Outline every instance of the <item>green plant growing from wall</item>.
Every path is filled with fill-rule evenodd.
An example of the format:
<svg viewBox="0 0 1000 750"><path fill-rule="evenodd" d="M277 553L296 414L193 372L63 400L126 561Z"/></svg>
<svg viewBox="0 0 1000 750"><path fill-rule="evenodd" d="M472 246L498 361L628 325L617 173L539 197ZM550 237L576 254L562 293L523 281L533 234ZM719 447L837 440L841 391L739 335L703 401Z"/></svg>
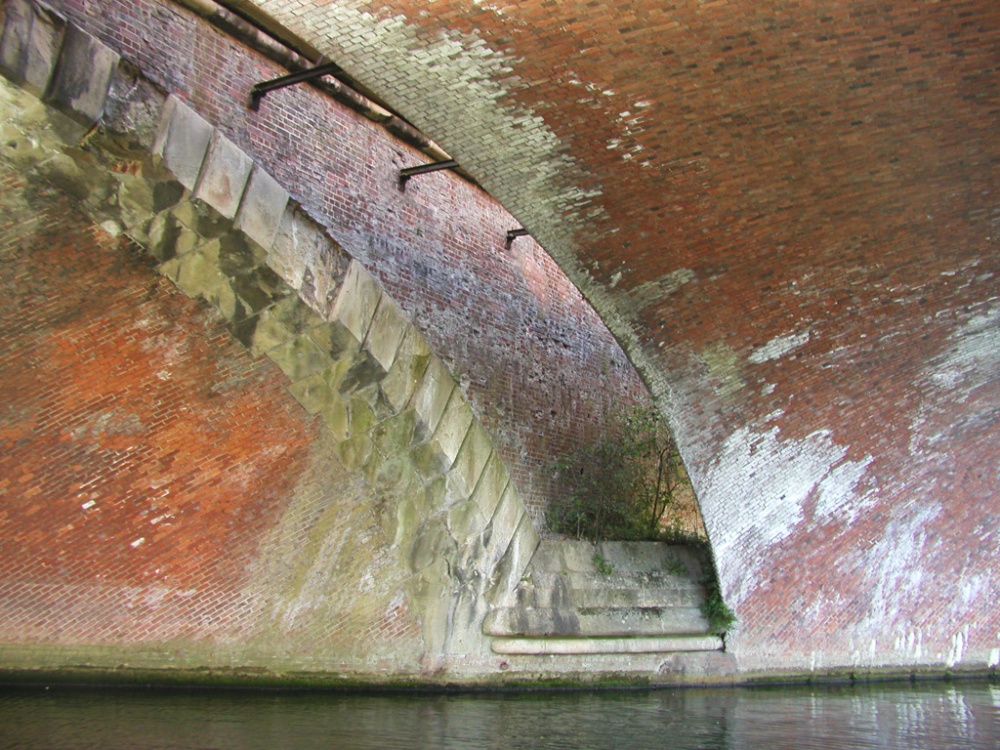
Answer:
<svg viewBox="0 0 1000 750"><path fill-rule="evenodd" d="M612 425L601 440L558 458L553 465L565 490L550 508L549 524L553 531L582 539L599 540L650 540L663 538L663 516L674 501L678 490L688 484L677 447L661 415L652 407L631 409Z"/></svg>
<svg viewBox="0 0 1000 750"><path fill-rule="evenodd" d="M700 607L701 612L709 624L710 632L719 634L723 634L729 630L736 621L736 616L723 600L717 580L713 575L702 580L705 590L705 598Z"/></svg>

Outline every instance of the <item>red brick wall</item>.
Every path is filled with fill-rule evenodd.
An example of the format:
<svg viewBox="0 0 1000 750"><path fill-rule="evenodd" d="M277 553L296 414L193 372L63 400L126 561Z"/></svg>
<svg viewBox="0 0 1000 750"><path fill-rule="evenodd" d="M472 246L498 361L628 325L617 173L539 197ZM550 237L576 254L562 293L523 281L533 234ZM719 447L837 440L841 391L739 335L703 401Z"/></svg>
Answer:
<svg viewBox="0 0 1000 750"><path fill-rule="evenodd" d="M320 427L285 390L286 376L267 359L254 360L230 335L221 319L206 303L185 299L134 245L88 224L66 199L10 176L0 186L5 218L0 233L0 380L4 385L0 424L0 640L9 643L127 643L222 636L244 627L247 601L239 598L263 535L276 523L307 466Z"/></svg>
<svg viewBox="0 0 1000 750"><path fill-rule="evenodd" d="M148 0L61 0L55 5L139 67L151 80L187 100L280 181L350 254L362 261L409 314L437 353L448 363L503 456L534 519L540 523L552 490L549 463L556 453L593 436L611 413L645 396L645 388L612 336L558 267L530 237L519 238L505 250L506 232L520 225L488 194L447 172L413 178L403 193L397 188L398 169L427 162L428 158L392 138L384 129L303 85L267 94L256 113L244 105L252 84L286 73L173 3Z"/></svg>

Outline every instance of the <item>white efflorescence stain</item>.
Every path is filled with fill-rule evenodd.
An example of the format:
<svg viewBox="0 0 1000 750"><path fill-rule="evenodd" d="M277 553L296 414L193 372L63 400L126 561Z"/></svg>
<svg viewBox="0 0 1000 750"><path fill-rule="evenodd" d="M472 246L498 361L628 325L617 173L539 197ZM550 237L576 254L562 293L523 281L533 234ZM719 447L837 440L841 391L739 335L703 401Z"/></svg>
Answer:
<svg viewBox="0 0 1000 750"><path fill-rule="evenodd" d="M758 364L777 359L802 346L810 340L811 332L807 330L776 337L757 349L749 355L748 359L751 363Z"/></svg>
<svg viewBox="0 0 1000 750"><path fill-rule="evenodd" d="M812 497L818 497L817 512L826 518L845 513L848 519L860 509L865 499L857 497L856 489L870 460L846 461L847 447L836 443L829 430L818 431L800 440L783 438L777 425L763 431L749 426L735 431L725 442L698 489L728 601L737 604L764 579L767 550L788 536L805 518L805 504Z"/></svg>

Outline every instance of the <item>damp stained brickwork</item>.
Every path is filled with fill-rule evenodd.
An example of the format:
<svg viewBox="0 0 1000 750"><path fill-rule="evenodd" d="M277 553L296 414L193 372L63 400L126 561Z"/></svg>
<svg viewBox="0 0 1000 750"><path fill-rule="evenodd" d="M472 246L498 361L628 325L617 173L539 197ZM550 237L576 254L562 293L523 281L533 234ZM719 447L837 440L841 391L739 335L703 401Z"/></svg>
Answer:
<svg viewBox="0 0 1000 750"><path fill-rule="evenodd" d="M727 641L746 667L782 664L808 669L834 664L998 662L1000 624L991 603L1000 584L996 565L997 467L997 190L1000 10L989 0L936 4L846 2L603 3L530 1L507 5L447 0L425 7L399 1L258 0L258 6L340 64L439 143L527 226L598 309L669 414L700 500L726 594L742 623Z"/></svg>
<svg viewBox="0 0 1000 750"><path fill-rule="evenodd" d="M54 5L75 23L116 49L156 85L181 97L280 182L345 250L365 264L413 320L458 378L462 389L495 440L539 529L545 529L545 508L557 488L549 465L554 455L597 437L603 424L626 404L646 401L648 392L614 338L561 270L531 237L521 237L505 248L506 233L519 223L488 194L447 172L412 178L403 192L398 189L398 170L426 162L429 158L395 139L381 127L304 85L268 93L255 113L245 106L251 85L288 72L218 31L176 3L147 0L62 0Z"/></svg>

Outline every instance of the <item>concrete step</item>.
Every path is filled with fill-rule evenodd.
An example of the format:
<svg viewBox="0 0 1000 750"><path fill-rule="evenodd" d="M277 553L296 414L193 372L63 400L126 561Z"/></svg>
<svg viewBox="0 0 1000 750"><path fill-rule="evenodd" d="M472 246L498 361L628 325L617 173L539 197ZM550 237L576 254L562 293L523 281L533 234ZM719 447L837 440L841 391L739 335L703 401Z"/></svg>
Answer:
<svg viewBox="0 0 1000 750"><path fill-rule="evenodd" d="M641 574L626 576L612 576L590 572L572 572L564 575L557 573L531 569L519 592L519 600L523 605L542 608L571 606L584 608L605 606L616 607L648 607L668 605L698 607L704 599L704 589L701 583L686 576L663 574Z"/></svg>
<svg viewBox="0 0 1000 750"><path fill-rule="evenodd" d="M498 608L489 613L484 622L484 634L498 637L571 638L693 636L709 635L709 625L698 607L668 607L535 608L523 607Z"/></svg>
<svg viewBox="0 0 1000 750"><path fill-rule="evenodd" d="M491 639L491 648L497 654L520 655L566 655L667 653L723 650L724 644L722 638L718 636L667 636L663 637L621 638L539 638L497 637Z"/></svg>

